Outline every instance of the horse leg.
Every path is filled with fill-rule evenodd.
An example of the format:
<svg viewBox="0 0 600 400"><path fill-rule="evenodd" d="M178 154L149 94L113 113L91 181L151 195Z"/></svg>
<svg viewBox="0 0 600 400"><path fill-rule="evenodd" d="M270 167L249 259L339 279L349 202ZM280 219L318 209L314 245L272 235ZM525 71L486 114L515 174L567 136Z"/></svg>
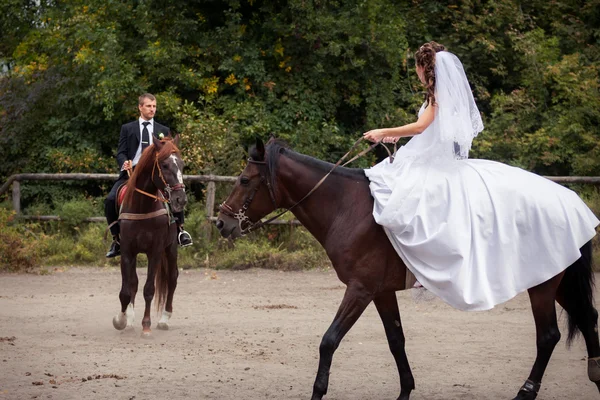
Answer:
<svg viewBox="0 0 600 400"><path fill-rule="evenodd" d="M400 379L401 393L397 400L408 400L411 392L415 387L414 379L409 364L405 350L405 337L403 331L395 292L386 292L375 297L374 302L384 326L390 349L395 359L399 371Z"/></svg>
<svg viewBox="0 0 600 400"><path fill-rule="evenodd" d="M586 319L577 325L584 337L586 344L588 355L588 376L591 381L595 383L600 393L600 345L598 335L598 314L597 309L593 308L588 314Z"/></svg>
<svg viewBox="0 0 600 400"><path fill-rule="evenodd" d="M148 254L148 271L146 283L145 283L143 292L145 301L145 307L144 316L142 320L142 337L149 337L151 334L151 305L155 292L155 275L157 268L161 267L162 254L156 252L154 253Z"/></svg>
<svg viewBox="0 0 600 400"><path fill-rule="evenodd" d="M598 334L598 313L594 305L594 282L592 245L589 241L580 249L581 257L566 270L558 290L556 300L568 314L568 329L567 346L571 343L579 331L584 337L588 354L588 378L595 383L600 392L600 346Z"/></svg>
<svg viewBox="0 0 600 400"><path fill-rule="evenodd" d="M137 294L139 281L136 269L137 257L133 257L133 263L132 267L130 271L131 272L130 277L130 289L131 297L129 305L128 305L126 314L127 318L127 327L133 327L135 318L134 307L136 295Z"/></svg>
<svg viewBox="0 0 600 400"><path fill-rule="evenodd" d="M332 361L333 354L346 334L358 319L368 305L372 301L373 297L361 284L351 283L347 288L342 301L332 323L326 332L322 339L319 350L320 356L318 371L313 388L312 400L320 400L327 392L329 380L329 373Z"/></svg>
<svg viewBox="0 0 600 400"><path fill-rule="evenodd" d="M600 346L598 334L598 313L596 309L592 307L587 314L582 320L577 322L577 326L584 337L588 354L588 376L591 381L595 383L600 392Z"/></svg>
<svg viewBox="0 0 600 400"><path fill-rule="evenodd" d="M588 376L591 381L595 383L600 391L600 344L598 334L598 312L593 306L583 312L580 310L575 310L571 308L571 304L565 300L566 292L565 294L560 286L556 301L563 307L570 317L576 316L575 322L577 327L582 334L585 340L588 356Z"/></svg>
<svg viewBox="0 0 600 400"><path fill-rule="evenodd" d="M137 290L136 255L122 253L120 265L121 263L122 286L119 294L119 298L121 303L121 312L113 318L113 326L118 330L122 330L128 326L132 326L134 315L133 304Z"/></svg>
<svg viewBox="0 0 600 400"><path fill-rule="evenodd" d="M172 244L171 248L167 249L168 281L168 291L164 311L163 309L162 315L157 325L157 328L163 330L168 330L169 328L168 322L172 315L173 307L173 300L175 289L176 289L179 272L177 264L177 244Z"/></svg>
<svg viewBox="0 0 600 400"><path fill-rule="evenodd" d="M537 356L528 379L520 389L514 400L532 400L536 398L540 388L543 375L551 357L553 351L561 336L558 326L557 321L555 302L557 290L563 275L562 273L547 281L528 290L529 294L536 327L536 336Z"/></svg>

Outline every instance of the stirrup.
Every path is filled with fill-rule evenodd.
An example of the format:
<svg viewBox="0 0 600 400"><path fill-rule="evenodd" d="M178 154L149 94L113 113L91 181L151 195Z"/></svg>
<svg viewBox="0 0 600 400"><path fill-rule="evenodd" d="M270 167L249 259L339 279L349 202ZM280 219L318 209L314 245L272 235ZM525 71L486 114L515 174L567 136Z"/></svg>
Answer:
<svg viewBox="0 0 600 400"><path fill-rule="evenodd" d="M192 245L193 243L192 239L190 234L184 230L181 230L178 235L177 237L178 243L181 247L187 247ZM189 238L189 242L187 243L182 243L182 236L186 236Z"/></svg>

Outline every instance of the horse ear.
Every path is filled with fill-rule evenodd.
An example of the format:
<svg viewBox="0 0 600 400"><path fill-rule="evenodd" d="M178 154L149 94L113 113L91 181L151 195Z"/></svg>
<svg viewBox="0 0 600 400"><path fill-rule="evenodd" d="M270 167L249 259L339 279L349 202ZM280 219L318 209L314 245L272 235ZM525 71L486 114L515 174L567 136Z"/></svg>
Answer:
<svg viewBox="0 0 600 400"><path fill-rule="evenodd" d="M179 147L180 141L180 134L176 134L174 137L173 142L175 145L175 146Z"/></svg>
<svg viewBox="0 0 600 400"><path fill-rule="evenodd" d="M264 160L265 152L265 148L263 143L261 139L257 136L256 139L256 146L255 148L258 155L261 160Z"/></svg>
<svg viewBox="0 0 600 400"><path fill-rule="evenodd" d="M164 145L164 143L160 140L153 140L153 143L156 150L158 153L161 150Z"/></svg>

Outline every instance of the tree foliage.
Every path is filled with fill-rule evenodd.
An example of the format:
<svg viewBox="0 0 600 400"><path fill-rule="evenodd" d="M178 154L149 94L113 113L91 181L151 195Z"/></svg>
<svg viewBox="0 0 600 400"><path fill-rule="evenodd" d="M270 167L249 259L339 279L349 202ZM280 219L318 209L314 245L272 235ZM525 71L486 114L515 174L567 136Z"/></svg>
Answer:
<svg viewBox="0 0 600 400"><path fill-rule="evenodd" d="M487 128L474 142L473 156L498 160L549 175L600 175L600 107L599 80L600 0L463 1L321 0L220 0L181 2L166 0L94 0L34 1L4 0L6 10L0 18L3 40L0 44L0 157L0 178L18 172L115 172L114 160L120 125L137 117L137 97L146 91L157 95L159 107L156 119L182 134L188 173L237 174L244 162L244 148L257 135L266 138L270 133L286 140L299 151L330 161L338 159L361 133L375 127L397 125L413 121L424 96L414 73L413 53L424 41L435 40L444 44L463 61Z"/></svg>

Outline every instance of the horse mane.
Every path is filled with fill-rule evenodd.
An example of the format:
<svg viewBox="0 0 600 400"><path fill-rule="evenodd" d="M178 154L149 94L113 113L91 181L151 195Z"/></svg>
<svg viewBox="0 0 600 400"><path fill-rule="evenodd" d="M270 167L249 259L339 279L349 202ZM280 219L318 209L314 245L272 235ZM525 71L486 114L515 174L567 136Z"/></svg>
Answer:
<svg viewBox="0 0 600 400"><path fill-rule="evenodd" d="M265 153L269 178L271 182L272 187L275 187L275 177L277 173L279 162L279 155L284 153L290 158L310 167L320 170L325 174L330 171L334 164L293 151L287 143L280 139L272 138L267 143L265 147ZM354 179L367 180L362 168L349 168L338 166L331 174ZM266 161L257 159L258 153L254 147L250 151L250 156L253 160L262 161Z"/></svg>
<svg viewBox="0 0 600 400"><path fill-rule="evenodd" d="M123 204L129 205L132 203L132 199L139 177L151 173L155 159L155 145L153 144L147 147L143 152L136 166L127 183L128 189L123 200ZM175 153L179 153L179 150L170 138L161 139L162 147L158 154L158 161L161 162Z"/></svg>

